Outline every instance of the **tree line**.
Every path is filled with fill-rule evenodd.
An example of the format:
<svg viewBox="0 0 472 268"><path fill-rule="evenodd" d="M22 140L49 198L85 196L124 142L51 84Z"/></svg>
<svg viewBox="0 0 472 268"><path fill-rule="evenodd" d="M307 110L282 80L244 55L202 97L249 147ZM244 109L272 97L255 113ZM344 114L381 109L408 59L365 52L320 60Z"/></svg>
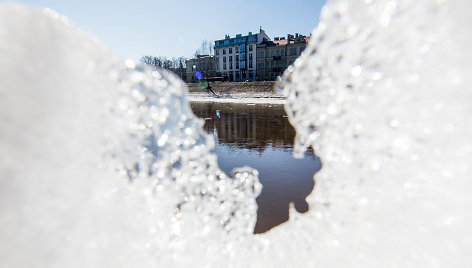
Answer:
<svg viewBox="0 0 472 268"><path fill-rule="evenodd" d="M140 59L142 63L150 65L155 67L159 67L165 69L181 69L179 68L185 69L186 65L186 60L188 60L184 57L174 58L176 57L170 58L169 58L162 56L154 57L156 56L144 56Z"/></svg>
<svg viewBox="0 0 472 268"><path fill-rule="evenodd" d="M155 67L159 67L165 69L186 69L186 62L188 59L182 56L177 58L173 57L172 58L168 58L164 56L143 56L140 60L142 63L150 65ZM199 55L213 55L213 41L203 40L199 48L195 50L194 56L196 57Z"/></svg>
<svg viewBox="0 0 472 268"><path fill-rule="evenodd" d="M173 57L172 58L168 58L164 56L152 56L149 55L141 57L140 61L145 64L150 65L156 68L161 68L169 70L177 74L181 79L185 81L186 79L185 75L186 71L186 62L188 59L182 56L177 58ZM195 50L194 55L196 59L200 55L213 55L213 41L203 40L199 48Z"/></svg>

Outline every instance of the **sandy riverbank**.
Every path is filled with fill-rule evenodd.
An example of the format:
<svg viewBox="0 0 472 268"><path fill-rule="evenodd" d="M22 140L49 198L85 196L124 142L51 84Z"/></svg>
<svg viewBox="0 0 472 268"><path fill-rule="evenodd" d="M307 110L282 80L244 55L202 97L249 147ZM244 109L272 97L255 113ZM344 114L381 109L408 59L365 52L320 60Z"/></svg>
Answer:
<svg viewBox="0 0 472 268"><path fill-rule="evenodd" d="M280 104L284 104L285 100L282 92L275 89L275 82L223 82L221 83L211 83L211 88L219 97L215 97L209 90L202 89L195 83L186 84L188 88L188 100L192 102L208 102L231 103L261 103Z"/></svg>

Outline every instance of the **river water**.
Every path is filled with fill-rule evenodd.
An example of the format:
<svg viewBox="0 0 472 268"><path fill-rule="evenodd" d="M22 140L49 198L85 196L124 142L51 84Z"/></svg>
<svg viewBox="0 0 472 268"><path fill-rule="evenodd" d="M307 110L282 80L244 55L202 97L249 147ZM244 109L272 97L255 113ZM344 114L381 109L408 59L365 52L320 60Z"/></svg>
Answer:
<svg viewBox="0 0 472 268"><path fill-rule="evenodd" d="M215 150L218 157L218 164L223 171L230 175L233 168L247 165L257 169L259 173L259 178L263 186L262 192L256 201L258 205L257 220L254 233L263 233L288 220L288 212L289 204L293 203L297 211L301 213L307 212L309 208L305 199L312 191L315 185L313 174L321 168L321 162L309 147L303 159L295 159L292 155L295 131L289 122L282 104L250 104L199 102L192 102L191 106L196 116L205 120L204 129L215 136L217 145Z"/></svg>

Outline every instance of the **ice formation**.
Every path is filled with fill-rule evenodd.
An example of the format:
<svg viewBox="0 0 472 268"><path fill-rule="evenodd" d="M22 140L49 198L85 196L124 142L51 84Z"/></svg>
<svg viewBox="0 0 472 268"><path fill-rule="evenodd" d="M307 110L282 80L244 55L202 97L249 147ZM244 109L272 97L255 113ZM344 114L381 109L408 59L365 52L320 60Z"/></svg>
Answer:
<svg viewBox="0 0 472 268"><path fill-rule="evenodd" d="M319 26L313 33L312 41L301 57L284 75L282 85L288 98L286 108L289 117L297 132L296 150L299 154L308 145L312 146L323 161L323 170L315 176L317 188L310 198L312 216L320 218L310 223L323 231L309 232L313 237L307 241L330 241L323 253L341 256L330 261L330 265L372 267L458 267L471 265L472 233L468 228L472 222L471 178L472 146L470 138L472 127L469 115L472 111L471 70L472 56L467 51L472 44L469 30L472 20L466 10L472 6L466 1L332 1L324 8Z"/></svg>
<svg viewBox="0 0 472 268"><path fill-rule="evenodd" d="M468 229L472 216L470 168L472 146L470 141L471 63L468 8L472 5L465 1L338 0L327 3L306 51L284 75L281 83L287 95L286 110L297 131L296 147L299 153L307 146L313 146L323 163L323 170L315 175L316 187L309 199L311 210L303 216L292 212L290 221L266 234L254 236L251 232L255 222L255 198L260 190L256 171L249 168L239 169L231 179L218 169L213 151L214 141L203 133L200 121L193 116L186 101L185 89L174 76L163 71L152 71L114 57L88 35L78 30L63 17L50 11L36 11L10 4L0 4L0 157L0 262L2 267L157 267L182 266L287 267L463 267L472 265L472 235Z"/></svg>
<svg viewBox="0 0 472 268"><path fill-rule="evenodd" d="M235 169L234 178L229 178L217 166L216 157L213 153L214 139L206 134L202 128L203 121L193 115L185 98L186 90L175 76L164 71L153 71L113 57L92 38L69 23L67 19L51 11L36 11L13 5L3 4L0 9L0 54L3 59L0 69L1 88L0 115L1 137L0 141L1 167L0 252L2 267L99 267L122 266L126 267L215 264L232 258L231 246L252 234L256 219L256 197L261 189L256 170L245 168ZM208 255L220 258L194 258ZM218 245L209 242L220 241Z"/></svg>

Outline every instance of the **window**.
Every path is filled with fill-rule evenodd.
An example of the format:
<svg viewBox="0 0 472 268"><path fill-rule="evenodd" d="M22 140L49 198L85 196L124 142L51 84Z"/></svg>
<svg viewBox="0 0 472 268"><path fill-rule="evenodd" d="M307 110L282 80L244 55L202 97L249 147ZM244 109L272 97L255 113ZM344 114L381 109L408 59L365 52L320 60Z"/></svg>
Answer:
<svg viewBox="0 0 472 268"><path fill-rule="evenodd" d="M219 49L216 49L215 51L216 55L219 55Z"/></svg>
<svg viewBox="0 0 472 268"><path fill-rule="evenodd" d="M271 57L275 56L274 55L274 52L275 51L271 50Z"/></svg>
<svg viewBox="0 0 472 268"><path fill-rule="evenodd" d="M239 53L239 47L235 47L235 53Z"/></svg>
<svg viewBox="0 0 472 268"><path fill-rule="evenodd" d="M246 51L246 47L245 44L241 44L240 47L240 52L245 52Z"/></svg>
<svg viewBox="0 0 472 268"><path fill-rule="evenodd" d="M229 48L229 54L232 54L232 48Z"/></svg>
<svg viewBox="0 0 472 268"><path fill-rule="evenodd" d="M258 64L257 68L261 70L262 70L264 66L263 63L258 63Z"/></svg>
<svg viewBox="0 0 472 268"><path fill-rule="evenodd" d="M226 63L224 63L223 66L223 70L226 70Z"/></svg>
<svg viewBox="0 0 472 268"><path fill-rule="evenodd" d="M239 61L237 61L236 64L236 69L239 69Z"/></svg>
<svg viewBox="0 0 472 268"><path fill-rule="evenodd" d="M223 57L223 62L226 63L226 57Z"/></svg>
<svg viewBox="0 0 472 268"><path fill-rule="evenodd" d="M236 62L239 62L239 55L234 56L237 58L235 58Z"/></svg>
<svg viewBox="0 0 472 268"><path fill-rule="evenodd" d="M232 56L229 56L229 62L232 63L233 59L232 61Z"/></svg>
<svg viewBox="0 0 472 268"><path fill-rule="evenodd" d="M280 56L280 51L278 50L276 50L276 56Z"/></svg>
<svg viewBox="0 0 472 268"><path fill-rule="evenodd" d="M219 57L216 57L216 64L220 63L219 62Z"/></svg>
<svg viewBox="0 0 472 268"><path fill-rule="evenodd" d="M253 45L249 45L249 51L253 51Z"/></svg>
<svg viewBox="0 0 472 268"><path fill-rule="evenodd" d="M233 69L233 62L230 61L229 69L231 69L229 70Z"/></svg>
<svg viewBox="0 0 472 268"><path fill-rule="evenodd" d="M304 47L300 47L299 50L300 55L304 49Z"/></svg>
<svg viewBox="0 0 472 268"><path fill-rule="evenodd" d="M252 61L253 59L253 55L251 52L249 55L249 60Z"/></svg>
<svg viewBox="0 0 472 268"><path fill-rule="evenodd" d="M281 56L284 56L285 53L283 52L285 52L282 48L281 52Z"/></svg>
<svg viewBox="0 0 472 268"><path fill-rule="evenodd" d="M226 49L223 48L223 54L226 54Z"/></svg>
<svg viewBox="0 0 472 268"><path fill-rule="evenodd" d="M290 55L296 55L296 48L290 48Z"/></svg>
<svg viewBox="0 0 472 268"><path fill-rule="evenodd" d="M251 61L249 61L249 68L253 68L253 62Z"/></svg>

